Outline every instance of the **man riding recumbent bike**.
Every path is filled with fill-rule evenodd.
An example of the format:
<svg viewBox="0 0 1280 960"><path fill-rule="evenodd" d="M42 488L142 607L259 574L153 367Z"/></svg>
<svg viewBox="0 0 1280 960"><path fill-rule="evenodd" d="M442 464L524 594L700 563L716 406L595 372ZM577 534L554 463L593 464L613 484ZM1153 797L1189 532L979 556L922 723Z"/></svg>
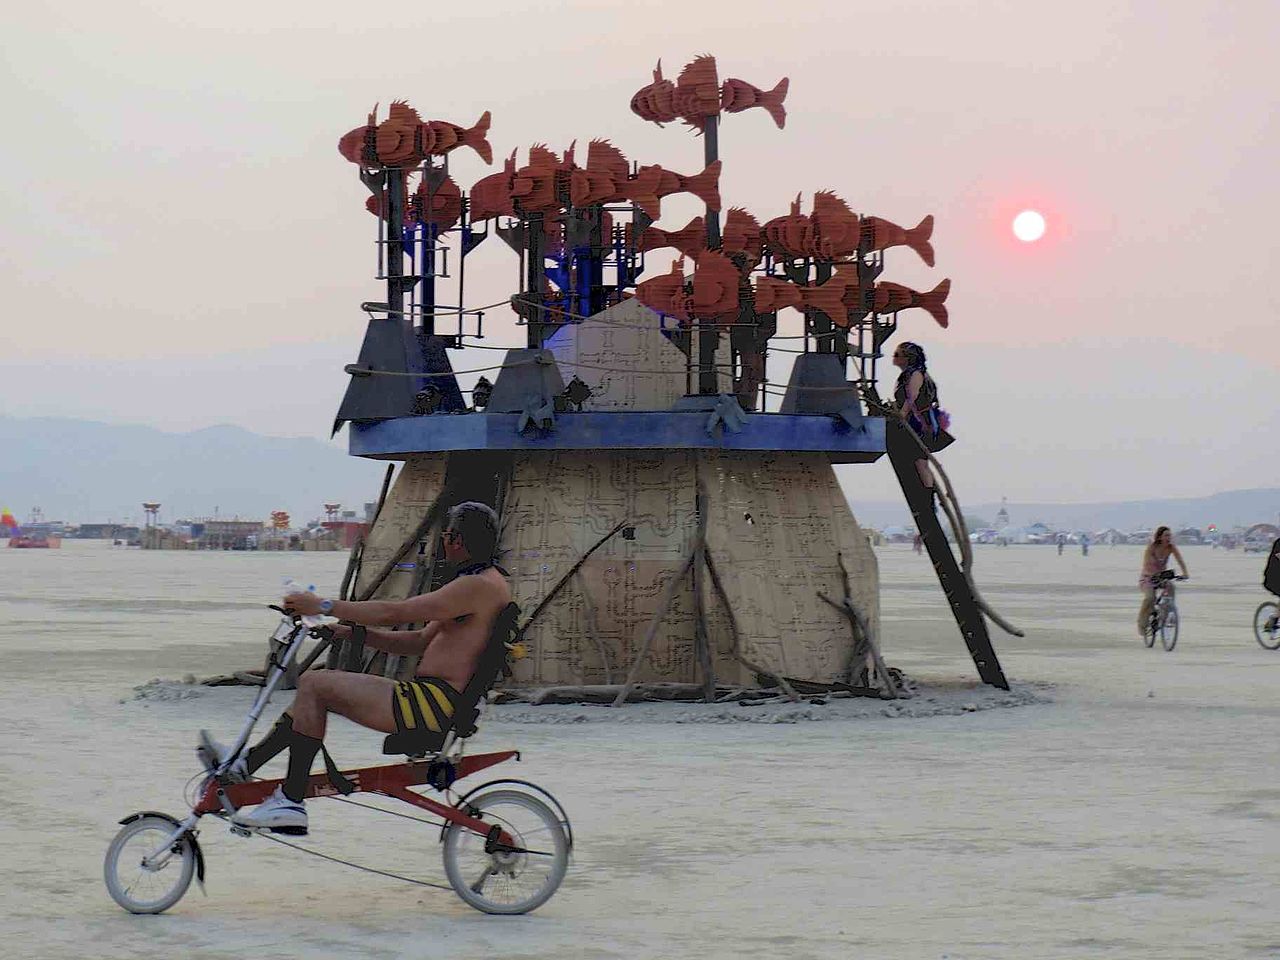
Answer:
<svg viewBox="0 0 1280 960"><path fill-rule="evenodd" d="M115 902L133 913L160 913L180 900L195 874L203 885L204 863L195 825L206 814L228 820L235 835L297 835L308 833L305 799L366 792L403 800L440 818L444 865L450 886L467 904L489 913L524 914L547 901L562 882L572 845L572 829L562 807L548 792L524 780L493 780L457 796L453 782L520 755L512 750L464 757L463 742L473 733L487 693L507 669L519 613L501 571L491 559L497 544L497 519L483 504L465 503L451 509L443 535L445 560L455 565L456 577L438 590L403 601L328 601L307 592L287 595L274 639L282 646L234 744L225 748L202 731L197 752L205 766L198 794L186 819L146 810L128 817L108 849L103 874ZM251 731L309 635L326 645L346 637L392 654L422 655L417 674L409 682L344 671L302 671L294 702L262 740L248 748ZM382 752L407 755L407 762L339 772L322 743L330 711L386 734ZM251 779L260 767L285 750L289 752L286 777L274 780ZM384 631L370 626L425 622L421 631ZM312 776L309 771L317 753L322 753L327 773ZM424 785L443 795L443 802L412 790Z"/></svg>

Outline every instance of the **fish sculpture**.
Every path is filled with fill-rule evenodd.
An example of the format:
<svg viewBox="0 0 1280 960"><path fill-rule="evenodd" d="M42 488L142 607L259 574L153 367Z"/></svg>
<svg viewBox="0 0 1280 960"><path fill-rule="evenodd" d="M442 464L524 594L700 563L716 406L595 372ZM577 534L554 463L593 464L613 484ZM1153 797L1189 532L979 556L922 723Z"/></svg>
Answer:
<svg viewBox="0 0 1280 960"><path fill-rule="evenodd" d="M802 302L800 292L801 288L788 281L770 277L761 277L756 280L754 289L755 301L755 313L760 314L772 313L788 307L800 307Z"/></svg>
<svg viewBox="0 0 1280 960"><path fill-rule="evenodd" d="M705 119L719 114L721 102L715 57L704 55L696 58L684 67L677 78L674 96L674 103L677 114L690 125L701 131L705 126Z"/></svg>
<svg viewBox="0 0 1280 960"><path fill-rule="evenodd" d="M933 216L925 216L917 226L908 230L881 218L868 216L862 219L861 238L869 250L883 250L894 246L905 245L917 253L926 265L934 267L934 250L929 242L933 227Z"/></svg>
<svg viewBox="0 0 1280 960"><path fill-rule="evenodd" d="M492 163L492 151L487 139L491 116L487 110L472 128L467 128L442 120L423 121L416 110L403 101L395 101L390 105L388 118L380 124L377 120L377 105L369 115L365 125L354 129L341 137L338 144L339 153L353 163L368 167L396 168L415 165L427 156L443 156L462 145L474 149L486 163Z"/></svg>
<svg viewBox="0 0 1280 960"><path fill-rule="evenodd" d="M635 297L642 303L657 312L672 316L686 323L690 320L685 308L684 281L684 259L673 262L669 272L638 284L635 291Z"/></svg>
<svg viewBox="0 0 1280 960"><path fill-rule="evenodd" d="M876 284L874 295L875 310L880 313L895 312L911 308L919 308L928 312L939 326L946 328L949 323L949 317L945 302L949 294L950 280L945 278L931 291L923 293L911 289L899 284L887 281Z"/></svg>
<svg viewBox="0 0 1280 960"><path fill-rule="evenodd" d="M741 276L738 270L726 255L719 251L706 251L699 257L692 279L691 292L688 298L686 311L690 316L708 320L720 318L727 314L736 314L740 305L739 297Z"/></svg>
<svg viewBox="0 0 1280 960"><path fill-rule="evenodd" d="M746 260L740 267L745 274L750 272L761 260L763 255L763 242L762 229L758 220L743 208L734 207L729 209L722 228L722 250L728 254L743 254Z"/></svg>
<svg viewBox="0 0 1280 960"><path fill-rule="evenodd" d="M724 112L736 113L755 107L764 108L780 129L785 126L786 112L783 104L790 81L785 77L769 92L744 81L731 77L717 88L717 71L714 57L703 55L684 67L675 83L663 77L660 59L653 73L652 82L638 90L630 102L631 111L643 119L660 125L682 118L690 125L701 131L705 126L705 118Z"/></svg>
<svg viewBox="0 0 1280 960"><path fill-rule="evenodd" d="M813 246L812 236L813 228L809 218L800 213L801 197L797 194L796 199L792 202L789 214L772 219L764 224L763 231L764 239L772 250L790 258L808 257Z"/></svg>
<svg viewBox="0 0 1280 960"><path fill-rule="evenodd" d="M653 82L640 89L632 98L630 105L632 112L645 120L656 123L660 126L664 123L674 121L679 118L675 105L675 85L672 81L664 79L662 75L661 60L659 60L653 74Z"/></svg>
<svg viewBox="0 0 1280 960"><path fill-rule="evenodd" d="M785 127L786 111L783 105L789 86L789 79L784 77L771 91L764 91L747 82L732 78L726 80L720 90L720 108L726 112L735 113L755 107L763 108L771 116L779 130Z"/></svg>
<svg viewBox="0 0 1280 960"><path fill-rule="evenodd" d="M472 127L466 128L442 120L433 120L420 125L421 151L424 156L444 155L459 147L467 147L473 150L488 164L492 163L492 149L487 140L487 133L490 126L491 114L486 110Z"/></svg>
<svg viewBox="0 0 1280 960"><path fill-rule="evenodd" d="M798 287L800 292L802 307L819 311L826 315L837 327L847 327L849 323L847 310L843 302L846 292L847 280L834 277L819 285Z"/></svg>
<svg viewBox="0 0 1280 960"><path fill-rule="evenodd" d="M857 253L861 236L861 220L835 192L825 190L814 193L812 213L810 219L813 230L810 255L823 259L840 259L853 256Z"/></svg>
<svg viewBox="0 0 1280 960"><path fill-rule="evenodd" d="M514 206L518 214L525 215L558 211L562 205L556 190L556 177L559 158L543 144L536 144L530 148L526 166L516 170L512 180L511 193Z"/></svg>
<svg viewBox="0 0 1280 960"><path fill-rule="evenodd" d="M511 155L504 163L503 170L480 179L472 186L469 197L469 207L470 219L474 222L502 216L516 216L511 192L516 170L516 150Z"/></svg>
<svg viewBox="0 0 1280 960"><path fill-rule="evenodd" d="M718 211L722 208L718 186L722 163L718 160L710 164L700 174L688 176L667 170L659 165L642 166L638 169L635 181L639 181L643 178L656 177L655 195L659 198L680 192L688 192L702 200L711 211Z"/></svg>
<svg viewBox="0 0 1280 960"><path fill-rule="evenodd" d="M409 219L420 223L434 225L439 232L449 231L459 221L462 211L462 198L460 188L451 177L447 177L430 191L424 178L410 199L409 208Z"/></svg>
<svg viewBox="0 0 1280 960"><path fill-rule="evenodd" d="M408 195L404 213L404 225L416 223L433 224L441 232L451 229L461 217L462 205L461 189L451 178L446 178L430 193L424 180L413 193ZM376 216L386 219L384 193L379 193L366 198L366 209ZM407 172L397 171L402 180L407 180Z"/></svg>
<svg viewBox="0 0 1280 960"><path fill-rule="evenodd" d="M647 251L668 247L673 247L692 260L696 262L701 254L706 253L706 227L703 217L696 217L678 231L667 231L654 227L650 227L641 232L636 250Z"/></svg>

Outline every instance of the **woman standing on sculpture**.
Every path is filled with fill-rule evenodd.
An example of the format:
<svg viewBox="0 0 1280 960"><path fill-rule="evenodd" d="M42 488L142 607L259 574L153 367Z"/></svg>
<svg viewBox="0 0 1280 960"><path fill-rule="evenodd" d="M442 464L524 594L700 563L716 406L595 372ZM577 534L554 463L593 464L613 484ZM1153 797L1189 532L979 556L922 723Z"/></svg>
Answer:
<svg viewBox="0 0 1280 960"><path fill-rule="evenodd" d="M1143 556L1139 585L1144 595L1137 622L1139 635L1144 636L1154 603L1156 576L1167 568L1170 557L1175 559L1181 568L1183 577L1189 576L1184 559L1173 542L1170 527L1161 525L1155 530L1152 540L1147 546Z"/></svg>
<svg viewBox="0 0 1280 960"><path fill-rule="evenodd" d="M892 362L902 370L895 385L894 399L908 427L913 430L930 452L937 452L949 445L954 440L946 430L949 417L939 408L937 387L927 369L925 352L919 344L908 341L898 345L892 356ZM926 457L916 459L916 468L923 485L934 495L934 479Z"/></svg>

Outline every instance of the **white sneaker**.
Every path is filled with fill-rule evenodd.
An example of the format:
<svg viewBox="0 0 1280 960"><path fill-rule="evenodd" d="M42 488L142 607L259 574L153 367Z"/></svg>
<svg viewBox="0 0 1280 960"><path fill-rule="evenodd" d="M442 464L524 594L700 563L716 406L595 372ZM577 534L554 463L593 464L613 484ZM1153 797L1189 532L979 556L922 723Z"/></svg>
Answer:
<svg viewBox="0 0 1280 960"><path fill-rule="evenodd" d="M201 729L199 733L199 740L196 750L197 755L208 773L213 773L222 763L229 750L211 737L207 730ZM243 752L230 766L226 772L228 779L232 782L246 782L249 778L246 758Z"/></svg>
<svg viewBox="0 0 1280 960"><path fill-rule="evenodd" d="M281 788L277 787L274 793L259 805L251 809L238 811L231 818L233 823L243 827L262 828L277 832L298 835L307 835L308 823L304 803L291 800L284 795Z"/></svg>

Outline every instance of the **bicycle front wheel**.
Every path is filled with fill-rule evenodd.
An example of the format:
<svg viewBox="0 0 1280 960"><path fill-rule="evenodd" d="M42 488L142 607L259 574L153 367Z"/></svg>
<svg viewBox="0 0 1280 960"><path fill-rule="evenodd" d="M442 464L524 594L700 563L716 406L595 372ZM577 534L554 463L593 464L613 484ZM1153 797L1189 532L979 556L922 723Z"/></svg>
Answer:
<svg viewBox="0 0 1280 960"><path fill-rule="evenodd" d="M1273 650L1280 648L1280 605L1273 601L1266 601L1259 605L1254 616L1254 631L1256 640L1264 649Z"/></svg>
<svg viewBox="0 0 1280 960"><path fill-rule="evenodd" d="M1179 617L1176 605L1170 603L1162 619L1160 626L1161 639L1165 651L1172 651L1176 645L1179 633Z"/></svg>
<svg viewBox="0 0 1280 960"><path fill-rule="evenodd" d="M109 893L114 901L127 911L137 914L158 914L177 903L186 892L195 871L195 851L189 836L181 836L166 848L164 842L174 832L175 822L153 815L144 815L122 827L108 848L104 864L104 879Z"/></svg>

